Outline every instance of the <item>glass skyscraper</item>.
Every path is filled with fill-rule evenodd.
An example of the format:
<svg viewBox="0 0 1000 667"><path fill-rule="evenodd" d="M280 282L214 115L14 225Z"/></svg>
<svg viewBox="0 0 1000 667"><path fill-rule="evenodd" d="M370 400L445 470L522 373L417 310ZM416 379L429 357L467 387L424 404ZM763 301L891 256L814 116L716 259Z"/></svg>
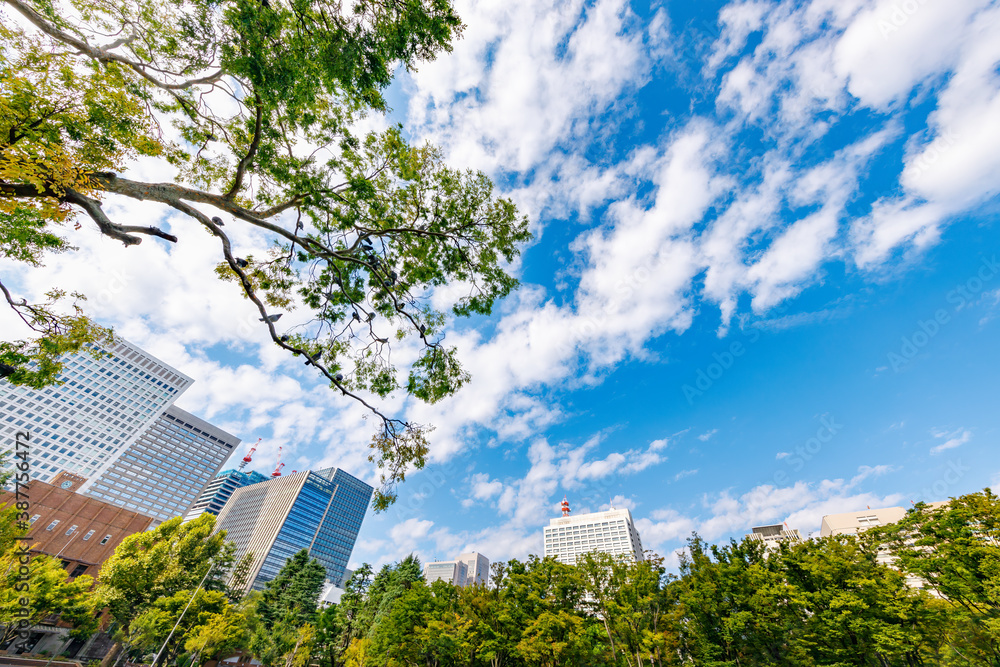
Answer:
<svg viewBox="0 0 1000 667"><path fill-rule="evenodd" d="M183 515L205 486L230 456L240 439L175 406L171 406L145 431L137 439L90 488L89 495L154 517L156 525L172 517Z"/></svg>
<svg viewBox="0 0 1000 667"><path fill-rule="evenodd" d="M268 477L256 471L243 471L235 469L228 469L216 474L214 478L207 484L186 514L184 520L186 522L194 519L204 513L209 513L217 517L235 490L251 484L267 481Z"/></svg>
<svg viewBox="0 0 1000 667"><path fill-rule="evenodd" d="M84 352L66 357L64 369L60 377L62 384L37 390L0 381L0 442L13 442L16 431L29 430L31 435L32 478L49 482L61 469L88 479L81 491L85 491L116 462L119 457L193 382L191 378L119 338L119 343L98 358Z"/></svg>
<svg viewBox="0 0 1000 667"><path fill-rule="evenodd" d="M277 575L289 557L304 548L327 569L327 580L342 587L348 562L373 492L372 487L338 468L328 469L302 472L243 487L236 490L219 514L217 530L226 530L226 539L235 543L237 563L247 553L253 553L253 563L247 580L247 589L259 590Z"/></svg>

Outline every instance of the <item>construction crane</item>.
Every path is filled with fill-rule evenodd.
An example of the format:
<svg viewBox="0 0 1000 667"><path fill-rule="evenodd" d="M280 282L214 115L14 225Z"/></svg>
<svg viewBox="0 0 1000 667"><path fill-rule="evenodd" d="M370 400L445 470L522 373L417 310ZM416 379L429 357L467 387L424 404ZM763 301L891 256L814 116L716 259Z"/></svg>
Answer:
<svg viewBox="0 0 1000 667"><path fill-rule="evenodd" d="M282 453L283 447L279 445L278 458L278 462L274 470L271 474L271 478L276 478L281 476L280 470L285 464L281 460Z"/></svg>
<svg viewBox="0 0 1000 667"><path fill-rule="evenodd" d="M257 448L262 440L260 437L257 442L249 451L245 457L243 457L242 461L238 467L238 470L241 471L252 461L252 455L256 452Z"/></svg>

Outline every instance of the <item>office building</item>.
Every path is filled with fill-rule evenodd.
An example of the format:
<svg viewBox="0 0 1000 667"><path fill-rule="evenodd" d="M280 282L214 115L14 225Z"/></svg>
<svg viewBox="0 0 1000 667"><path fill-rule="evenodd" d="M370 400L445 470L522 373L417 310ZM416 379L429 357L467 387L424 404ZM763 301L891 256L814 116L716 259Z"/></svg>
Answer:
<svg viewBox="0 0 1000 667"><path fill-rule="evenodd" d="M790 529L786 526L782 524L753 527L747 537L753 540L763 542L767 551L771 551L778 548L780 542L795 543L802 541L798 529Z"/></svg>
<svg viewBox="0 0 1000 667"><path fill-rule="evenodd" d="M643 549L640 537L628 509L616 509L574 516L570 516L569 502L564 499L562 506L563 517L550 519L549 526L544 529L544 557L555 557L559 562L574 565L580 557L589 552L607 553L616 556L626 557L635 561L643 561Z"/></svg>
<svg viewBox="0 0 1000 667"><path fill-rule="evenodd" d="M184 514L202 490L230 456L240 439L175 406L171 406L133 443L91 487L90 495L153 516L157 524L170 518Z"/></svg>
<svg viewBox="0 0 1000 667"><path fill-rule="evenodd" d="M871 527L894 523L904 517L906 512L901 506L875 509L868 508L860 511L827 515L822 518L820 536L825 537L842 534L857 534Z"/></svg>
<svg viewBox="0 0 1000 667"><path fill-rule="evenodd" d="M490 571L490 560L485 556L477 552L467 552L458 556L457 559L465 563L467 568L467 574L466 585L488 584Z"/></svg>
<svg viewBox="0 0 1000 667"><path fill-rule="evenodd" d="M192 379L132 345L119 339L116 344L95 357L91 352L100 352L99 348L91 346L87 351L65 357L63 371L59 377L63 384L37 389L13 385L4 380L0 381L0 442L13 442L15 432L29 431L33 479L49 482L60 470L71 472L85 479L80 491L85 492L117 461L119 457L192 383Z"/></svg>
<svg viewBox="0 0 1000 667"><path fill-rule="evenodd" d="M236 489L220 513L216 526L218 531L226 530L226 539L236 544L236 563L247 553L253 553L253 559L245 589L261 590L266 582L272 580L292 555L304 548L326 568L328 581L339 587L343 586L346 568L373 491L372 487L336 467L322 470L300 472Z"/></svg>
<svg viewBox="0 0 1000 667"><path fill-rule="evenodd" d="M490 559L477 552L468 552L460 555L453 560L428 562L424 568L424 580L429 584L435 581L444 580L456 586L471 586L477 584L488 584Z"/></svg>
<svg viewBox="0 0 1000 667"><path fill-rule="evenodd" d="M126 537L146 530L153 521L151 517L94 499L77 491L85 481L82 477L61 471L49 483L34 479L22 488L22 498L25 493L30 501L30 548L32 554L46 554L60 559L71 578L86 575L96 578L103 564ZM65 653L78 656L90 650L89 658L99 660L103 655L94 640L74 639L68 635L72 627L63 622L47 620L32 626L24 648L35 652L47 651L54 655ZM15 494L0 489L0 504L15 502ZM17 647L8 645L7 652L20 652Z"/></svg>
<svg viewBox="0 0 1000 667"><path fill-rule="evenodd" d="M235 490L248 485L266 481L270 478L256 471L246 471L234 469L228 469L218 473L214 477L205 487L185 515L184 522L190 521L207 512L217 517Z"/></svg>
<svg viewBox="0 0 1000 667"><path fill-rule="evenodd" d="M50 483L34 480L27 485L27 496L30 503L31 551L57 556L65 562L67 570L73 578L85 574L96 577L104 560L110 556L125 537L146 530L153 521L152 517L92 498L77 491L85 482L83 477L61 471ZM13 501L14 493L0 490L0 504Z"/></svg>
<svg viewBox="0 0 1000 667"><path fill-rule="evenodd" d="M458 586L463 587L467 585L468 571L467 564L461 560L453 560L449 561L436 561L427 563L424 568L424 578L427 584L429 585L436 581L443 580L454 586Z"/></svg>

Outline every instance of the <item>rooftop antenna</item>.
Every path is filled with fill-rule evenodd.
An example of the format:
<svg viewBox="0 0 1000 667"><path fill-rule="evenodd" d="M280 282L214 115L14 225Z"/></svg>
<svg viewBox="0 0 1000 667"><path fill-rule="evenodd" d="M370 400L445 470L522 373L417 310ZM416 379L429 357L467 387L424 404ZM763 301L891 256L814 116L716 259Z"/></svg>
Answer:
<svg viewBox="0 0 1000 667"><path fill-rule="evenodd" d="M564 496L564 500L560 503L561 507L563 517L570 515L570 507L566 496Z"/></svg>
<svg viewBox="0 0 1000 667"><path fill-rule="evenodd" d="M281 476L280 470L285 464L281 460L282 453L283 447L279 446L278 458L278 462L274 470L271 474L271 478L276 478Z"/></svg>
<svg viewBox="0 0 1000 667"><path fill-rule="evenodd" d="M255 452L262 439L260 437L258 440L242 460L241 464L238 466L238 470L241 471L252 461L252 456Z"/></svg>
<svg viewBox="0 0 1000 667"><path fill-rule="evenodd" d="M609 504L610 510L614 510L615 509L613 501L613 498L609 498Z"/></svg>

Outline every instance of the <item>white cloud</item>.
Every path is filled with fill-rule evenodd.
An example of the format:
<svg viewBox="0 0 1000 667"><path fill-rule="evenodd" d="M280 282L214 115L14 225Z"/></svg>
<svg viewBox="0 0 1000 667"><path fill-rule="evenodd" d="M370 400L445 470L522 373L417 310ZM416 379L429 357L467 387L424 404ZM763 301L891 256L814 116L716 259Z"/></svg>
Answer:
<svg viewBox="0 0 1000 667"><path fill-rule="evenodd" d="M698 436L698 439L703 442L708 441L712 436L718 432L718 429L713 429Z"/></svg>
<svg viewBox="0 0 1000 667"><path fill-rule="evenodd" d="M973 433L969 430L958 429L957 431L951 432L934 432L933 434L936 439L944 439L945 441L931 448L929 452L933 455L939 454L945 451L956 448L970 441Z"/></svg>

